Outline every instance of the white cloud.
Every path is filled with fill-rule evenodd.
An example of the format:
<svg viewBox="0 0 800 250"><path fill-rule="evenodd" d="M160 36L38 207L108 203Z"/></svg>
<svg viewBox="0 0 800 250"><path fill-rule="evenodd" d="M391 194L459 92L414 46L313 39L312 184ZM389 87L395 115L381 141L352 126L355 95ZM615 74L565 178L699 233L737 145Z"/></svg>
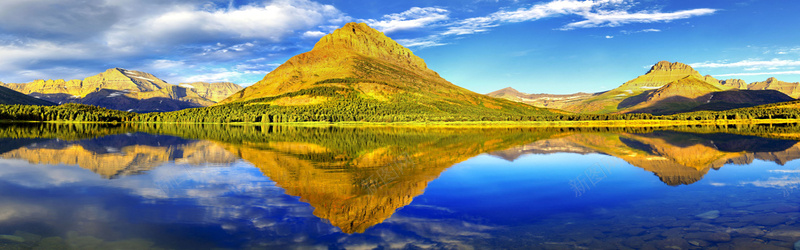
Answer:
<svg viewBox="0 0 800 250"><path fill-rule="evenodd" d="M386 33L390 33L395 31L412 29L424 27L449 19L447 10L439 8L429 7L422 8L418 7L413 7L405 12L384 15L382 20L376 20L372 19L364 20L365 23L374 28Z"/></svg>
<svg viewBox="0 0 800 250"><path fill-rule="evenodd" d="M327 34L320 31L307 31L303 33L302 37L305 38L312 38L317 39L322 37Z"/></svg>
<svg viewBox="0 0 800 250"><path fill-rule="evenodd" d="M766 180L758 180L750 182L742 182L739 184L750 184L757 187L772 188L784 189L787 188L796 188L800 187L800 177L794 176L785 175L780 177L770 177Z"/></svg>
<svg viewBox="0 0 800 250"><path fill-rule="evenodd" d="M632 6L627 0L591 0L587 1L573 0L555 0L550 2L537 4L527 8L522 8L512 11L501 10L486 16L469 18L454 23L441 35L463 35L484 32L503 23L512 23L530 21L559 16L576 15L585 20L570 23L560 28L560 30L570 30L578 28L609 27L615 27L632 23L642 23L669 22L674 20L691 18L696 16L707 15L715 13L715 9L704 8L678 11L674 12L648 11L641 11L633 13L628 12ZM656 32L661 31L656 29L648 29L640 32Z"/></svg>
<svg viewBox="0 0 800 250"><path fill-rule="evenodd" d="M656 29L650 28L652 29L646 29L634 31L622 30L623 31L619 31L624 34L629 34L644 33L657 32L661 32L661 30L660 29Z"/></svg>
<svg viewBox="0 0 800 250"><path fill-rule="evenodd" d="M27 82L37 79L83 78L97 73L108 67L121 67L147 71L154 69L160 75L165 75L175 82L184 82L183 78L202 68L217 68L219 64L231 65L257 56L283 60L286 55L294 52L303 36L320 36L332 26L337 27L351 18L331 5L323 4L310 0L266 0L240 6L229 5L221 6L206 1L186 0L161 1L157 0L66 0L55 2L47 0L9 0L0 2L0 18L6 20L0 27L0 74L5 82ZM18 18L21 16L36 16L37 18Z"/></svg>
<svg viewBox="0 0 800 250"><path fill-rule="evenodd" d="M16 44L0 45L0 54L3 58L0 62L0 68L5 69L17 69L22 68L36 62L46 60L50 60L69 59L78 57L83 58L87 57L92 58L102 57L88 47L78 44L61 44L45 41L32 41L21 44Z"/></svg>
<svg viewBox="0 0 800 250"><path fill-rule="evenodd" d="M263 39L275 42L280 41L296 32L313 28L326 23L330 20L341 20L346 19L344 14L331 5L325 5L306 0L279 0L262 5L247 5L232 9L208 9L190 5L177 6L166 12L142 20L132 19L114 25L106 35L107 43L112 47L140 47L144 45L157 46L165 44L176 44L188 42L201 42L205 40L211 41L216 39L225 38Z"/></svg>
<svg viewBox="0 0 800 250"><path fill-rule="evenodd" d="M608 4L620 4L624 2L623 0L610 0L588 1L566 0L558 0L542 4L538 4L526 9L525 8L514 11L503 11L497 12L491 15L496 20L504 22L519 22L528 21L560 15L587 13L596 7Z"/></svg>
<svg viewBox="0 0 800 250"><path fill-rule="evenodd" d="M185 62L183 61L168 60L164 59L160 59L158 60L153 60L151 64L148 66L151 68L163 69L172 68L183 66L185 65Z"/></svg>
<svg viewBox="0 0 800 250"><path fill-rule="evenodd" d="M66 38L80 40L91 37L107 29L118 20L121 11L102 0L61 1L39 0L2 0L0 4L0 18L4 21L0 28L0 33L22 33L29 37L48 39L62 39Z"/></svg>
<svg viewBox="0 0 800 250"><path fill-rule="evenodd" d="M748 67L779 67L796 66L800 66L800 60L783 60L778 58L770 60L744 60L736 62L728 63L730 62L709 62L697 63L689 64L693 67L700 68L725 68Z"/></svg>
<svg viewBox="0 0 800 250"><path fill-rule="evenodd" d="M411 39L398 39L397 42L402 45L406 47L417 47L422 48L438 46L446 45L448 43L444 43L440 41L440 37L436 36L431 36L427 37Z"/></svg>
<svg viewBox="0 0 800 250"><path fill-rule="evenodd" d="M464 35L485 32L490 28L499 26L495 20L490 17L476 17L472 18L469 18L458 22L454 25L448 28L442 35Z"/></svg>
<svg viewBox="0 0 800 250"><path fill-rule="evenodd" d="M702 8L698 9L686 10L667 13L663 13L659 11L643 11L634 13L630 13L626 10L613 10L609 11L601 10L594 12L581 13L580 15L588 20L570 23L566 25L561 29L568 30L579 28L606 27L617 27L625 24L634 23L642 23L669 22L674 20L691 18L696 16L709 15L715 13L715 9Z"/></svg>
<svg viewBox="0 0 800 250"><path fill-rule="evenodd" d="M606 39L610 39L614 38L614 36L606 35L605 37Z"/></svg>
<svg viewBox="0 0 800 250"><path fill-rule="evenodd" d="M204 69L201 71L195 71L198 73L184 78L183 82L232 82L244 86L250 85L256 82L249 82L249 79L261 79L268 72L261 70L233 70L225 68L215 68L213 69Z"/></svg>

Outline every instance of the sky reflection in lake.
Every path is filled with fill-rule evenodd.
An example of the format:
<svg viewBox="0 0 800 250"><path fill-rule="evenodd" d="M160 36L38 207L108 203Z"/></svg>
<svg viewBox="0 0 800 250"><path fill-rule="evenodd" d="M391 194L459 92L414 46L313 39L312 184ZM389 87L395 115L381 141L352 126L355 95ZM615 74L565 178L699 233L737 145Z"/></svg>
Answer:
<svg viewBox="0 0 800 250"><path fill-rule="evenodd" d="M379 248L431 247L436 248L579 248L630 248L789 247L800 238L798 186L800 182L800 151L796 141L727 134L700 134L671 131L618 132L600 131L562 131L525 129L270 128L240 129L237 137L221 137L204 130L136 129L90 138L5 138L0 158L0 239L0 247L69 246L90 249L157 247L183 249L266 247L271 248Z"/></svg>

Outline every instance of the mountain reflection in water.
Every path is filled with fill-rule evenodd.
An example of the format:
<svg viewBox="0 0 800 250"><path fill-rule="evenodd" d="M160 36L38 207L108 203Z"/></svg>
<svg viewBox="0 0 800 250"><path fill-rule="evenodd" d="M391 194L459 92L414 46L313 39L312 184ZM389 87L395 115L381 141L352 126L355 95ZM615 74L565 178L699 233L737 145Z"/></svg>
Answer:
<svg viewBox="0 0 800 250"><path fill-rule="evenodd" d="M482 154L489 154L512 162L526 155L545 155L561 153L606 155L615 157L654 174L665 184L672 186L693 184L708 175L710 169L718 170L729 164L740 165L752 164L755 159L774 162L781 165L800 157L800 147L786 130L762 132L763 128L747 130L741 134L723 133L728 130L705 130L701 133L693 133L686 129L583 129L503 128L410 128L388 127L363 128L331 127L243 126L168 126L164 125L91 128L73 127L40 127L27 125L0 127L1 140L0 158L24 160L32 164L75 165L108 179L125 178L130 175L141 175L168 163L178 164L227 166L241 159L253 166L288 194L313 207L313 215L325 220L345 233L363 233L368 229L385 221L426 191L428 185L450 167ZM772 138L759 137L755 134L765 134ZM84 131L96 131L88 137ZM53 130L61 131L57 133L42 133Z"/></svg>
<svg viewBox="0 0 800 250"><path fill-rule="evenodd" d="M729 134L703 134L669 131L656 131L642 134L622 133L579 133L560 135L555 138L542 140L529 144L491 153L489 153L511 161L525 154L574 153L582 154L597 153L610 155L655 174L666 184L671 186L696 183L711 169L718 170L726 164L746 165L752 163L754 159L771 161L783 165L792 160L800 158L800 146L796 145L798 141L763 138L753 136Z"/></svg>

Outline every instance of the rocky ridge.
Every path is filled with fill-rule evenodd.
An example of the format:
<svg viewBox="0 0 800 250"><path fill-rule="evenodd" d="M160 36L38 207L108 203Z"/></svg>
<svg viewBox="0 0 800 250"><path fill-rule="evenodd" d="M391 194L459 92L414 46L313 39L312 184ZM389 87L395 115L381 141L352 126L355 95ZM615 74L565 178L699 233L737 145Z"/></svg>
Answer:
<svg viewBox="0 0 800 250"><path fill-rule="evenodd" d="M11 83L2 85L18 92L55 103L79 103L126 111L144 112L161 111L170 111L188 108L209 106L241 89L238 85L230 83L193 83L174 85L168 83L148 73L118 68L111 68L97 75L91 76L81 80L38 80L28 83Z"/></svg>

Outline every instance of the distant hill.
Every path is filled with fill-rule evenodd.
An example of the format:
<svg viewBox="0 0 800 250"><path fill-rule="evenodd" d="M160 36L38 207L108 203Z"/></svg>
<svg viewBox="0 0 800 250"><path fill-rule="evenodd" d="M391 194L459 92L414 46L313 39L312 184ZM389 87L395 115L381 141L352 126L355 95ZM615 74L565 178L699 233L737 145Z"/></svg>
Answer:
<svg viewBox="0 0 800 250"><path fill-rule="evenodd" d="M175 85L170 84L148 73L117 68L113 68L97 75L88 77L83 80L39 80L29 83L18 83L4 84L4 86L28 95L57 103L77 103L93 105L118 110L138 112L171 111L189 108L209 106L241 89L241 86L230 83L191 83Z"/></svg>
<svg viewBox="0 0 800 250"><path fill-rule="evenodd" d="M580 93L569 95L549 95L545 94L529 95L506 89L490 93L488 95L526 103L536 106L556 108L578 113L638 113L667 114L703 110L725 110L794 100L786 94L800 94L793 84L778 81L772 78L766 82L745 85L743 81L735 79L720 81L708 75L704 76L685 63L661 61L657 63L645 74L627 82L616 88L608 91L591 94Z"/></svg>
<svg viewBox="0 0 800 250"><path fill-rule="evenodd" d="M565 109L575 103L590 97L595 94L581 92L573 94L560 95L556 94L528 94L520 92L512 88L508 87L503 89L486 94L488 96L497 98L501 98L524 103L539 107L558 109Z"/></svg>
<svg viewBox="0 0 800 250"><path fill-rule="evenodd" d="M0 104L4 104L11 105L15 104L32 105L55 105L54 103L32 97L2 86L0 86Z"/></svg>
<svg viewBox="0 0 800 250"><path fill-rule="evenodd" d="M311 51L295 56L265 76L262 80L222 101L218 105L242 105L254 110L253 105L269 105L269 109L276 113L305 113L308 120L327 119L322 116L336 116L335 120L370 120L377 117L387 121L430 119L439 120L476 120L488 117L495 119L511 119L515 117L554 114L549 110L478 94L450 83L428 68L423 60L382 33L362 23L348 23L343 27L321 38Z"/></svg>

